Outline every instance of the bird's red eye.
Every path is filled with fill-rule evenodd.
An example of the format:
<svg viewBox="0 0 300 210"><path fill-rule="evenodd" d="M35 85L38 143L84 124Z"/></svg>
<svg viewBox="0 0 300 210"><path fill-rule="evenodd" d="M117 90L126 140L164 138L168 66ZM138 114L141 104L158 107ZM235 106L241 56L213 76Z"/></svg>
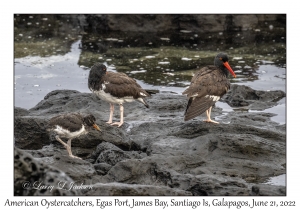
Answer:
<svg viewBox="0 0 300 210"><path fill-rule="evenodd" d="M218 58L222 61L223 60L222 57Z"/></svg>

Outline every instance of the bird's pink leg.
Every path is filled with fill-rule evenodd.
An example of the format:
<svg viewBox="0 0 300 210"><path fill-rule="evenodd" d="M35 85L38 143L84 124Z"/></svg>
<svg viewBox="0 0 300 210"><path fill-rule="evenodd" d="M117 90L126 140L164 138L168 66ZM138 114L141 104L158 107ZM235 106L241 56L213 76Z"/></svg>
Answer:
<svg viewBox="0 0 300 210"><path fill-rule="evenodd" d="M79 159L83 159L79 157L73 155L71 149L71 140L73 139L69 139L67 143L68 146L67 149L68 152L70 157Z"/></svg>
<svg viewBox="0 0 300 210"><path fill-rule="evenodd" d="M57 141L59 141L62 145L63 143L63 146L67 149L69 147L68 144L67 144L60 139L58 135L55 136L55 137Z"/></svg>
<svg viewBox="0 0 300 210"><path fill-rule="evenodd" d="M120 122L116 122L111 124L112 125L117 125L119 128L122 124L123 126L124 121L123 120L123 115L124 109L122 104L120 104Z"/></svg>
<svg viewBox="0 0 300 210"><path fill-rule="evenodd" d="M105 123L112 124L112 121L114 109L114 104L110 103L110 114L109 121Z"/></svg>
<svg viewBox="0 0 300 210"><path fill-rule="evenodd" d="M59 136L55 136L56 140L57 140L61 143L63 144L63 145L66 149L70 157L75 158L82 159L76 156L72 155L71 146L71 140L73 139L69 139L67 143L67 144L60 139Z"/></svg>
<svg viewBox="0 0 300 210"><path fill-rule="evenodd" d="M203 121L217 124L219 124L219 122L212 120L211 121L210 114L211 116L211 111L212 107L211 107L207 110L206 111L207 119Z"/></svg>

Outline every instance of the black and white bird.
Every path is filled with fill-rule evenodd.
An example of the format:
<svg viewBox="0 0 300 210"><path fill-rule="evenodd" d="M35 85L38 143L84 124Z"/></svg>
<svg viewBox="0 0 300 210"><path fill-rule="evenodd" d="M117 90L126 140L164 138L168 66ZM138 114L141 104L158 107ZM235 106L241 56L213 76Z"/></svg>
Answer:
<svg viewBox="0 0 300 210"><path fill-rule="evenodd" d="M50 138L54 137L57 141L64 145L64 146L67 150L70 157L75 158L82 159L78 157L73 155L71 149L71 141L75 138L86 134L93 128L99 131L101 131L97 124L95 122L96 120L94 116L90 114L86 116L82 116L81 114L77 113L69 113L65 114L62 114L54 117L50 119L48 126L48 132L50 132ZM60 139L62 138L66 138L68 139L67 143L66 143Z"/></svg>
<svg viewBox="0 0 300 210"><path fill-rule="evenodd" d="M228 55L224 53L220 53L216 55L214 61L214 65L210 65L202 68L193 76L190 86L181 94L186 94L189 98L189 100L186 108L184 120L187 121L194 118L199 115L206 111L207 118L205 122L219 123L210 119L212 106L228 91L230 87L230 83L228 79L227 79L229 71L234 77L236 77L235 73L231 68L228 62Z"/></svg>
<svg viewBox="0 0 300 210"><path fill-rule="evenodd" d="M89 89L101 99L106 101L110 103L110 115L109 119L107 123L112 125L116 125L119 127L124 123L123 114L124 110L123 103L127 102L131 102L136 100L144 104L148 108L150 107L145 100L145 98L150 96L134 79L130 77L123 73L108 72L106 66L100 63L95 63L92 67L89 73L88 84ZM119 104L120 108L120 122L112 122L113 115L114 109L114 104Z"/></svg>

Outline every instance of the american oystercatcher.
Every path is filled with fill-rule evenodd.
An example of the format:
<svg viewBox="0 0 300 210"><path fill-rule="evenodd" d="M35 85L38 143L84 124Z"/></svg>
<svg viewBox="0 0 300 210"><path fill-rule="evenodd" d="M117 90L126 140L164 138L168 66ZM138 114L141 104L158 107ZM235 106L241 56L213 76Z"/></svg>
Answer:
<svg viewBox="0 0 300 210"><path fill-rule="evenodd" d="M110 103L110 115L109 119L107 123L112 125L116 125L119 127L124 123L123 116L124 109L122 104L125 102L131 102L136 100L144 104L148 108L150 108L144 98L150 96L135 80L129 77L125 73L120 73L108 72L106 66L100 63L95 63L92 67L89 73L88 84L89 89L101 99L106 101ZM112 122L113 115L114 109L114 104L119 104L120 108L120 122Z"/></svg>
<svg viewBox="0 0 300 210"><path fill-rule="evenodd" d="M210 65L202 68L193 76L190 86L181 94L185 95L186 94L189 98L189 100L186 108L184 120L187 121L194 118L199 115L206 111L207 119L203 121L207 122L218 123L218 122L211 120L210 116L212 107L230 88L230 81L227 79L229 71L235 78L236 76L228 62L228 55L224 53L220 53L215 56L214 62L214 66Z"/></svg>
<svg viewBox="0 0 300 210"><path fill-rule="evenodd" d="M86 134L90 131L92 127L99 131L101 131L97 124L95 122L96 120L94 116L90 114L86 116L82 116L81 114L77 113L66 113L68 114L64 114L56 116L50 119L48 126L48 132L50 132L50 138L54 137L55 139L64 145L64 146L67 150L70 157L75 158L82 159L78 157L73 155L71 149L71 140L81 135L85 135ZM63 141L62 142L61 138L66 138L68 139L67 144Z"/></svg>

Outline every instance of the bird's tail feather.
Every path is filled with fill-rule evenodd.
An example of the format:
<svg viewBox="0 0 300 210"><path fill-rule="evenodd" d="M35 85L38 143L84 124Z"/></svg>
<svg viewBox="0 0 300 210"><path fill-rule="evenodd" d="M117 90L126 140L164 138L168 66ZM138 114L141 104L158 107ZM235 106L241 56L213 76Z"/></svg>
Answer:
<svg viewBox="0 0 300 210"><path fill-rule="evenodd" d="M202 98L196 97L191 97L188 102L188 104L185 113L184 120L187 121L192 119L198 116L203 113L208 109L215 104L216 101L213 101L211 98L207 97L200 97Z"/></svg>

